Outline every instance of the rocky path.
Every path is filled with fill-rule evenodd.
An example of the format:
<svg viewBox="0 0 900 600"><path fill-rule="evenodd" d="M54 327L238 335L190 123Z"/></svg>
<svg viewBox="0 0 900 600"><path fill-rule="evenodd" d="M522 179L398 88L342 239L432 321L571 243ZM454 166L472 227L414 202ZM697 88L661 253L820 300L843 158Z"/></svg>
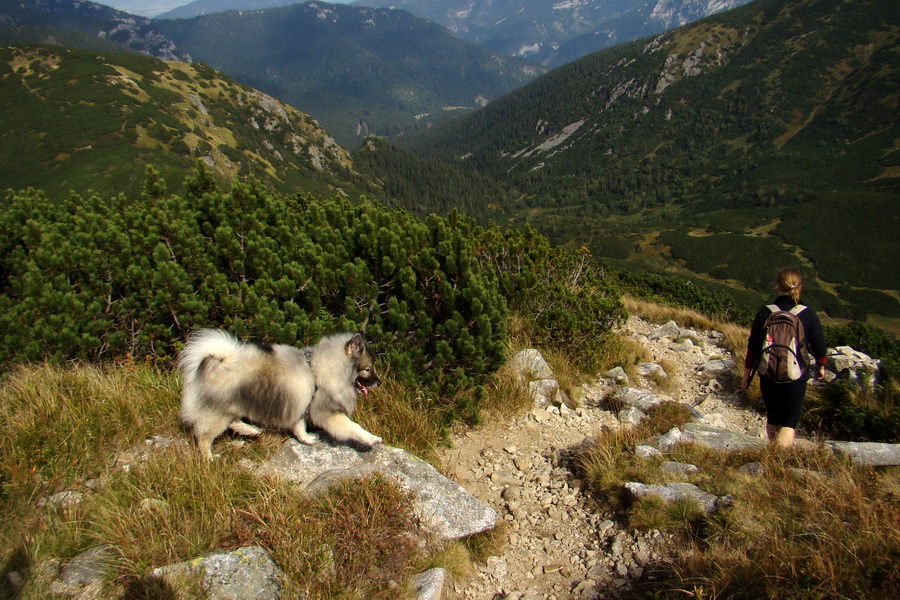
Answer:
<svg viewBox="0 0 900 600"><path fill-rule="evenodd" d="M613 429L623 426L615 415L604 408L604 398L621 386L612 377L602 377L583 388L574 408L548 406L456 436L441 457L450 472L469 492L495 509L502 520L507 542L504 553L477 567L475 576L446 586L444 599L499 600L559 600L621 597L632 581L644 576L644 567L664 552L668 541L659 531L642 534L626 531L615 516L582 492L582 482L576 479L569 460L576 448L604 428ZM707 422L737 432L764 436L764 419L757 412L743 408L740 393L728 390L727 378L714 369L734 359L718 345L720 338L715 332L675 332L668 337L661 328L632 317L621 331L647 346L654 364L668 365L667 383L658 389L649 374L656 368L648 366L640 369L649 375L625 385L650 391L661 399L686 403L702 414Z"/></svg>

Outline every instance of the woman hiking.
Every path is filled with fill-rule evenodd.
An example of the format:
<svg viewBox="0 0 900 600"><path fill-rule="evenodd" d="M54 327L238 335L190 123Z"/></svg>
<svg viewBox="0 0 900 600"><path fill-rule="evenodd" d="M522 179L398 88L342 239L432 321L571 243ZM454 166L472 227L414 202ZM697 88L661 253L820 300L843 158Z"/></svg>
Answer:
<svg viewBox="0 0 900 600"><path fill-rule="evenodd" d="M808 350L815 359L815 379L824 378L827 348L822 326L814 310L808 308L801 304L802 280L800 272L793 268L784 268L777 274L776 289L779 295L772 304L760 308L755 318L750 332L742 382L742 388L746 390L750 383L754 370L760 370L760 389L766 407L767 419L766 429L769 440L783 447L790 447L794 439L796 427L799 421L809 377L803 350ZM779 326L784 332L786 325L775 325L776 321L798 325L796 332L799 369L786 367L782 360L768 357L777 355L776 348L788 345L780 342L783 337L773 343L773 338L786 335L777 333ZM764 351L764 341L775 346ZM787 355L788 360L793 352L782 352L781 357ZM765 362L760 365L761 357Z"/></svg>

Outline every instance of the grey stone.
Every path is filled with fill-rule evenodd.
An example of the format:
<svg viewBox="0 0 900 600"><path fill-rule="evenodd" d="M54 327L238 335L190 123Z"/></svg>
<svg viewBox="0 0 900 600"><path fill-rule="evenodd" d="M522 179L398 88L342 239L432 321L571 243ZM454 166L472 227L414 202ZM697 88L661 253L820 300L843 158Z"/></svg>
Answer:
<svg viewBox="0 0 900 600"><path fill-rule="evenodd" d="M635 447L635 453L638 457L646 459L662 455L661 454L660 450L652 446L642 444Z"/></svg>
<svg viewBox="0 0 900 600"><path fill-rule="evenodd" d="M699 467L693 464L683 463L672 461L665 461L660 464L660 469L665 472L673 474L684 474L693 473L699 471Z"/></svg>
<svg viewBox="0 0 900 600"><path fill-rule="evenodd" d="M636 482L629 482L624 485L631 498L641 498L649 496L656 496L666 502L673 502L687 499L695 501L706 514L712 513L715 509L718 498L714 495L704 491L693 484L680 482L665 484L648 485Z"/></svg>
<svg viewBox="0 0 900 600"><path fill-rule="evenodd" d="M627 406L634 407L646 412L655 405L659 404L662 400L650 392L645 390L627 387L622 387L613 395L614 399Z"/></svg>
<svg viewBox="0 0 900 600"><path fill-rule="evenodd" d="M192 597L192 591L189 586L200 584L207 600L241 600L249 598L256 600L279 600L282 588L281 583L282 573L266 551L259 546L248 546L231 551L211 554L200 559L160 567L150 572L149 578L161 581L174 591L179 599Z"/></svg>
<svg viewBox="0 0 900 600"><path fill-rule="evenodd" d="M673 345L672 350L683 353L692 351L695 346L691 339L686 339L681 342Z"/></svg>
<svg viewBox="0 0 900 600"><path fill-rule="evenodd" d="M555 379L540 379L527 382L527 389L530 396L536 405L542 406L556 402L559 394L559 382Z"/></svg>
<svg viewBox="0 0 900 600"><path fill-rule="evenodd" d="M751 462L745 464L738 468L738 472L746 475L753 476L759 476L763 474L764 468L762 464L758 462Z"/></svg>
<svg viewBox="0 0 900 600"><path fill-rule="evenodd" d="M727 375L733 372L736 364L733 361L724 359L718 359L709 361L699 366L698 368L703 374L705 376L712 379Z"/></svg>
<svg viewBox="0 0 900 600"><path fill-rule="evenodd" d="M620 365L611 369L604 374L605 377L610 378L614 380L620 384L628 384L629 379L625 370Z"/></svg>
<svg viewBox="0 0 900 600"><path fill-rule="evenodd" d="M669 452L677 446L682 437L682 431L676 427L673 427L667 432L657 438L658 448L664 452Z"/></svg>
<svg viewBox="0 0 900 600"><path fill-rule="evenodd" d="M413 577L412 581L412 585L416 600L440 600L446 576L446 571L442 568L432 568Z"/></svg>
<svg viewBox="0 0 900 600"><path fill-rule="evenodd" d="M647 338L650 340L654 340L662 338L672 339L676 339L682 336L682 331L675 322L670 320L666 324L650 333Z"/></svg>
<svg viewBox="0 0 900 600"><path fill-rule="evenodd" d="M414 493L416 511L423 524L438 537L448 540L462 538L494 528L497 514L459 485L440 474L434 467L401 449L381 444L369 451L362 452L343 444L324 439L313 445L305 445L291 439L266 463L265 468L301 485L310 493L316 493L341 480L361 477L377 472L394 479L401 485Z"/></svg>
<svg viewBox="0 0 900 600"><path fill-rule="evenodd" d="M110 547L96 546L83 552L70 560L61 571L58 578L50 584L50 591L55 595L71 598L84 599L88 598L95 599L105 598L103 591L103 582L116 556L115 552Z"/></svg>
<svg viewBox="0 0 900 600"><path fill-rule="evenodd" d="M826 445L836 454L848 457L853 464L864 466L893 466L900 465L900 444L896 444L872 442L857 442L827 441Z"/></svg>
<svg viewBox="0 0 900 600"><path fill-rule="evenodd" d="M640 363L637 367L638 374L644 377L649 377L654 375L658 375L662 377L667 377L667 373L665 371L658 363L646 362L644 363Z"/></svg>
<svg viewBox="0 0 900 600"><path fill-rule="evenodd" d="M621 423L637 427L646 416L644 412L635 407L630 407L618 412L618 418Z"/></svg>
<svg viewBox="0 0 900 600"><path fill-rule="evenodd" d="M538 350L534 349L525 349L516 354L509 362L510 366L519 378L524 381L528 381L544 379L554 379L554 373L549 365Z"/></svg>
<svg viewBox="0 0 900 600"><path fill-rule="evenodd" d="M702 414L695 408L689 404L685 403L681 403L681 406L685 407L688 411L693 419L698 419L702 418Z"/></svg>
<svg viewBox="0 0 900 600"><path fill-rule="evenodd" d="M39 499L37 502L37 506L42 507L50 505L57 508L68 508L76 506L82 503L84 497L81 492L73 491L63 491L46 498Z"/></svg>
<svg viewBox="0 0 900 600"><path fill-rule="evenodd" d="M723 451L734 451L761 448L766 446L767 442L761 438L745 434L733 432L704 423L690 422L683 425L682 443L695 443L714 450Z"/></svg>

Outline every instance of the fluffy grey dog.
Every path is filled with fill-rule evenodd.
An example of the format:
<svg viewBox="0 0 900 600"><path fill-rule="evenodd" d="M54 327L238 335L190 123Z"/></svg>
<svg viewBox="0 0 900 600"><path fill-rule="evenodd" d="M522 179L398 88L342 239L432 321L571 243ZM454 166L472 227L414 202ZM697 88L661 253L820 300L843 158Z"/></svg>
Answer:
<svg viewBox="0 0 900 600"><path fill-rule="evenodd" d="M315 346L302 349L280 344L243 343L223 330L201 330L190 338L178 360L183 377L181 418L192 430L202 455L212 460L212 441L228 429L242 435L258 435L262 430L244 420L264 426L289 429L299 441L311 445L317 438L307 431L307 419L339 441L351 440L370 446L383 441L350 419L356 407L357 393L367 394L369 388L377 387L381 382L374 370L374 358L365 342L364 330L325 337Z"/></svg>

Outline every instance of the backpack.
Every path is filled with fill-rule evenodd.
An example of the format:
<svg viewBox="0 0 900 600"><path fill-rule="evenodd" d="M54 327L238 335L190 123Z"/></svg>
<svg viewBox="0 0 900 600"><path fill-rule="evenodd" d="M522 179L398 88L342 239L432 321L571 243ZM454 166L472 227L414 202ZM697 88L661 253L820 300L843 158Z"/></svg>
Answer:
<svg viewBox="0 0 900 600"><path fill-rule="evenodd" d="M806 368L806 363L801 353L801 348L805 335L804 328L798 316L806 307L798 304L788 311L784 311L774 304L767 306L772 312L766 320L763 328L764 338L758 365L758 371L760 376L777 383L788 383L800 379Z"/></svg>

